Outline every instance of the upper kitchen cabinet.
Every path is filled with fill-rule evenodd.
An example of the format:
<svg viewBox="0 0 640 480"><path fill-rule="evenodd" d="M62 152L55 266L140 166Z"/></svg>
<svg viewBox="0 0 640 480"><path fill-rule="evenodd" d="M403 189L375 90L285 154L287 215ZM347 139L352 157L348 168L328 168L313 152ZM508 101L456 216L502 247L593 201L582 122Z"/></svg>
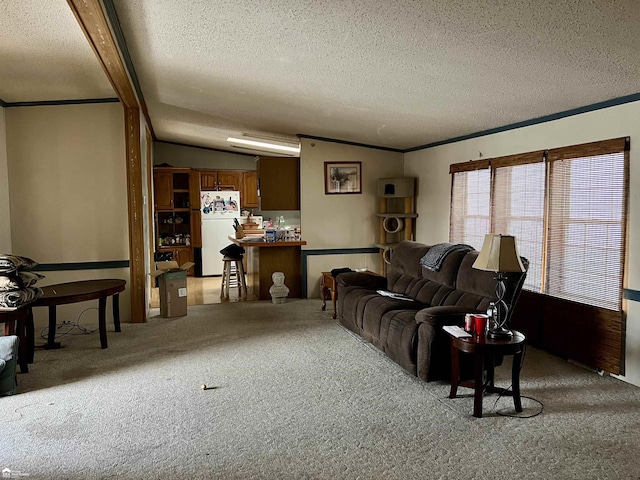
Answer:
<svg viewBox="0 0 640 480"><path fill-rule="evenodd" d="M200 190L235 190L240 192L241 204L241 208L258 208L257 185L257 171L229 170L198 170Z"/></svg>
<svg viewBox="0 0 640 480"><path fill-rule="evenodd" d="M154 170L154 204L155 210L190 209L189 185L190 181L190 169L180 168L168 168L156 167Z"/></svg>
<svg viewBox="0 0 640 480"><path fill-rule="evenodd" d="M242 190L242 171L230 170L200 170L200 182L201 190Z"/></svg>
<svg viewBox="0 0 640 480"><path fill-rule="evenodd" d="M243 186L241 198L241 204L243 208L259 208L257 181L258 177L256 171L243 171Z"/></svg>
<svg viewBox="0 0 640 480"><path fill-rule="evenodd" d="M264 211L283 210L300 210L300 165L298 157L261 157L257 159L258 188L259 194L259 208Z"/></svg>
<svg viewBox="0 0 640 480"><path fill-rule="evenodd" d="M222 170L218 170L218 190L234 190L238 191L242 189L242 171Z"/></svg>

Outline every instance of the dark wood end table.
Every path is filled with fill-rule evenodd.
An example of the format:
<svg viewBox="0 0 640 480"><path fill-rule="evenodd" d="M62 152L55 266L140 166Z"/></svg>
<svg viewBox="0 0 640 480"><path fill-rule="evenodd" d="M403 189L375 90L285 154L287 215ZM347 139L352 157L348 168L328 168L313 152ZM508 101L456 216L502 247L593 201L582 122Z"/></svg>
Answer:
<svg viewBox="0 0 640 480"><path fill-rule="evenodd" d="M450 398L456 398L458 385L474 389L474 406L473 417L482 418L482 406L484 393L500 393L505 390L494 386L495 357L502 355L513 355L512 372L512 395L516 412L522 412L519 379L526 337L521 333L512 329L513 337L506 339L491 339L484 335L461 338L450 335L450 341L452 365ZM461 381L459 369L459 357L460 351L473 355L474 365L474 382ZM485 367L487 372L486 383L483 378Z"/></svg>
<svg viewBox="0 0 640 480"><path fill-rule="evenodd" d="M108 348L106 326L106 301L108 296L113 296L113 316L115 331L121 332L119 309L119 293L125 290L126 281L121 279L103 279L101 280L87 280L50 285L42 288L43 294L33 305L34 307L45 306L49 307L48 340L45 349L59 348L61 343L55 342L56 322L56 306L64 304L75 303L95 299L99 299L99 329L101 348Z"/></svg>
<svg viewBox="0 0 640 480"><path fill-rule="evenodd" d="M335 277L332 276L330 272L322 272L321 289L322 305L321 309L324 311L326 308L326 301L328 298L331 299L333 307L333 313L332 318L336 320L337 314L336 308L337 294L335 282Z"/></svg>

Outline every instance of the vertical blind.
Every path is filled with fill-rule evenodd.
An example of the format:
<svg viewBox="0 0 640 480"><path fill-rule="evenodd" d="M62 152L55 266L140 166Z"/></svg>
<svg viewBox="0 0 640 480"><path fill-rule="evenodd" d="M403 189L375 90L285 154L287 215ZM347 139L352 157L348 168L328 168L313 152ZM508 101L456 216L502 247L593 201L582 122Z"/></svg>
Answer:
<svg viewBox="0 0 640 480"><path fill-rule="evenodd" d="M528 258L530 265L524 288L556 297L613 310L621 310L625 257L625 248L628 201L628 139L621 138L600 142L451 165L452 183L450 241L469 244L479 250L487 232L515 235L520 255Z"/></svg>
<svg viewBox="0 0 640 480"><path fill-rule="evenodd" d="M626 226L626 202L628 197L627 158L624 138L616 140L550 150L548 156L550 168L549 197L549 223L547 257L547 293L557 297L614 310L621 308Z"/></svg>

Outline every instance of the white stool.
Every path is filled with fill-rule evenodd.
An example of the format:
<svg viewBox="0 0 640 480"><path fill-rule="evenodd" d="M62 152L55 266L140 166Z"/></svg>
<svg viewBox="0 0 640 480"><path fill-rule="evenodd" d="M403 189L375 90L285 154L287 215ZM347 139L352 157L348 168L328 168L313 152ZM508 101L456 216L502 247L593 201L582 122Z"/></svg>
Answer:
<svg viewBox="0 0 640 480"><path fill-rule="evenodd" d="M238 257L231 257L223 256L223 268L220 298L229 299L229 291L230 287L238 286L238 293L241 298L247 296L247 291L245 274L243 266L243 260L242 256Z"/></svg>

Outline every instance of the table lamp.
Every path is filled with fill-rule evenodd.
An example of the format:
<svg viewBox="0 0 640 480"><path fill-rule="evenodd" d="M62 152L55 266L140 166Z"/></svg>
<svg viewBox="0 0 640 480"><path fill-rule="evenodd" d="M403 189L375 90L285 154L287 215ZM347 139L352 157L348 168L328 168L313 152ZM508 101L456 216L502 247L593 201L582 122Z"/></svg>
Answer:
<svg viewBox="0 0 640 480"><path fill-rule="evenodd" d="M495 234L486 234L482 248L476 260L473 265L473 268L486 271L491 271L496 273L496 322L489 330L487 334L490 338L498 339L503 338L508 338L512 336L512 332L505 327L506 322L508 317L509 307L504 300L506 289L504 281L507 278L505 273L512 272L524 272L525 269L518 254L514 236Z"/></svg>

